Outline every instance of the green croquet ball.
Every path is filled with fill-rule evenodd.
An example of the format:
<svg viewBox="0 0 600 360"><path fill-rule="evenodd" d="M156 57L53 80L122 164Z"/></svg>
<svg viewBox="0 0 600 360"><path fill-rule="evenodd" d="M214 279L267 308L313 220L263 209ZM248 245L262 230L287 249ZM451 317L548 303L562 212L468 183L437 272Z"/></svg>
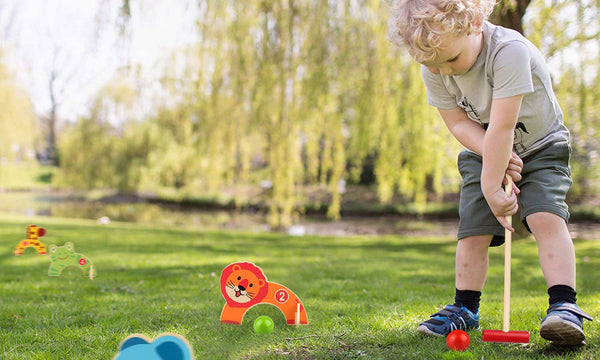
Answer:
<svg viewBox="0 0 600 360"><path fill-rule="evenodd" d="M266 316L259 316L254 322L253 326L254 328L255 333L260 334L268 334L272 332L274 328L274 323L273 321L270 317Z"/></svg>

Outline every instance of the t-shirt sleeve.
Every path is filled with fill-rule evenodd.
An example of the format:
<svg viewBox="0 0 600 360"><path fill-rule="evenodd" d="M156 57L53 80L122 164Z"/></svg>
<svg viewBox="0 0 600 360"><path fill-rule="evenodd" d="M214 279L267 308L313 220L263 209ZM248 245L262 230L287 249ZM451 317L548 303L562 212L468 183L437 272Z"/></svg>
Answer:
<svg viewBox="0 0 600 360"><path fill-rule="evenodd" d="M529 48L525 43L518 41L512 41L507 43L497 51L493 61L493 90L492 99L500 99L533 92L534 88L532 77L531 60L531 56Z"/></svg>
<svg viewBox="0 0 600 360"><path fill-rule="evenodd" d="M427 100L429 104L435 107L443 109L452 109L458 106L455 97L449 93L439 74L435 74L428 70L426 66L421 66L421 74L427 90Z"/></svg>

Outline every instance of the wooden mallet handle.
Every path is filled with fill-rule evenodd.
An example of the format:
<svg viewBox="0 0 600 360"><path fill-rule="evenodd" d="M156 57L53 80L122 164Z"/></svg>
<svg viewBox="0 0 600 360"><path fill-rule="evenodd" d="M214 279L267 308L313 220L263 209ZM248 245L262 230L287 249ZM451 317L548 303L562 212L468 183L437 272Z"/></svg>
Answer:
<svg viewBox="0 0 600 360"><path fill-rule="evenodd" d="M503 324L503 331L508 333L510 326L510 298L511 276L511 239L512 235L511 230L505 229L505 253L504 258L505 262L504 267L504 301ZM508 181L505 187L505 192L507 196L511 196L513 181L509 174L507 178ZM512 216L506 216L506 220L511 227L512 225Z"/></svg>

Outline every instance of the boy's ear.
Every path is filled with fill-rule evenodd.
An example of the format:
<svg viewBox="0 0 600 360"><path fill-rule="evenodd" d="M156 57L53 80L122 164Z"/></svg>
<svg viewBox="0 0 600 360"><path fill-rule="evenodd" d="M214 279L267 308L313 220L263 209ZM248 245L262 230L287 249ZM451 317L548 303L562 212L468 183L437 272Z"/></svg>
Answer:
<svg viewBox="0 0 600 360"><path fill-rule="evenodd" d="M476 29L475 33L481 32L483 27L483 17L478 17L473 23L473 28Z"/></svg>

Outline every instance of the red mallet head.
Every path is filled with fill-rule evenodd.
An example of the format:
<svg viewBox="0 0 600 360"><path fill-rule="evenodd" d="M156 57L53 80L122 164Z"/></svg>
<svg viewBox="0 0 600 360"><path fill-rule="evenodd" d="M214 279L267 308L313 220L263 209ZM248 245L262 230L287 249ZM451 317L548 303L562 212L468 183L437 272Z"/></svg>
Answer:
<svg viewBox="0 0 600 360"><path fill-rule="evenodd" d="M529 343L529 333L526 331L514 331L492 330L482 330L482 340L485 342L515 343Z"/></svg>
<svg viewBox="0 0 600 360"><path fill-rule="evenodd" d="M465 351L468 347L470 343L470 337L465 331L461 330L455 330L450 332L446 338L447 345L451 350L456 351Z"/></svg>

